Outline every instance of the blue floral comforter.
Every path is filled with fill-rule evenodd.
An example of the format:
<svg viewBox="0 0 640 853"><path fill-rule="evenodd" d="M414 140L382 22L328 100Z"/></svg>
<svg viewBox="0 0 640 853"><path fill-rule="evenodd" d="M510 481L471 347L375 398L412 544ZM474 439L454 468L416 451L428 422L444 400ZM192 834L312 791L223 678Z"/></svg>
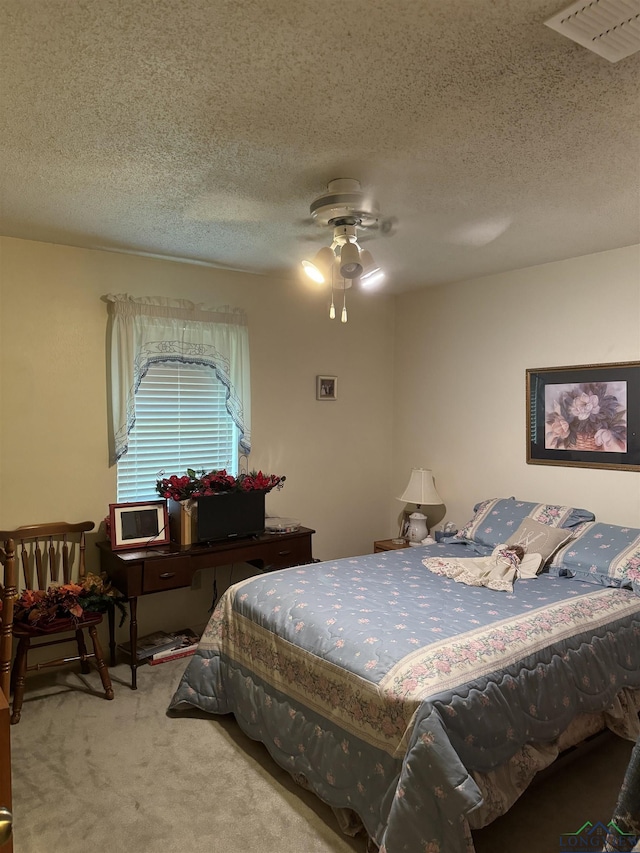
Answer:
<svg viewBox="0 0 640 853"><path fill-rule="evenodd" d="M192 706L214 714L234 713L245 733L265 744L276 761L313 789L328 805L355 810L382 853L461 852L473 849L465 816L481 803L481 795L469 771L487 772L508 760L527 742L553 741L577 713L604 711L624 687L640 688L640 598L629 590L604 588L550 575L516 582L512 593L467 586L429 572L421 563L426 555L460 555L465 546L451 544L394 551L270 572L232 586L220 600L169 706L175 712Z"/></svg>

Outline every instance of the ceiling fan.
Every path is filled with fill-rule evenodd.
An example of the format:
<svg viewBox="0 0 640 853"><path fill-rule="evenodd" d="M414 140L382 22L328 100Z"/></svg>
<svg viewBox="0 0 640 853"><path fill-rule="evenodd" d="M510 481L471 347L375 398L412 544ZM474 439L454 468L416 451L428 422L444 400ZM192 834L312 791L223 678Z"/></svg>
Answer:
<svg viewBox="0 0 640 853"><path fill-rule="evenodd" d="M310 206L311 220L319 225L331 228L333 238L331 244L320 249L312 260L306 259L301 262L305 272L312 280L321 283L330 282L332 286L331 318L335 317L335 309L333 301L333 289L337 287L345 291L352 286L353 281L358 280L362 287L369 288L379 284L384 277L384 272L375 262L370 251L360 249L358 229L380 228L379 209L375 200L364 192L358 180L350 178L341 178L329 181L326 191L315 199ZM346 323L346 306L343 306L342 321ZM390 224L386 230L391 231Z"/></svg>

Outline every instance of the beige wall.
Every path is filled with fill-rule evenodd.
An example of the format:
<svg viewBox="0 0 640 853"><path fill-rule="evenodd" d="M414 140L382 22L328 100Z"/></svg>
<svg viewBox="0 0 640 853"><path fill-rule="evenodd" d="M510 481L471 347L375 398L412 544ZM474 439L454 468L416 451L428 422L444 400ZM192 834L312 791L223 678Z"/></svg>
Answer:
<svg viewBox="0 0 640 853"><path fill-rule="evenodd" d="M180 297L212 305L231 304L245 309L249 317L253 395L253 466L288 476L285 489L268 497L268 512L295 517L315 529L314 554L323 559L369 552L374 539L395 535L401 506L393 497L402 491L412 465L432 468L449 517L460 525L470 517L473 504L486 497L503 495L589 507L604 521L640 525L640 473L529 465L525 461L525 368L640 359L640 258L634 247L392 297L351 293L349 324L328 321L326 295L315 286L138 257L4 238L0 242L0 527L61 518L102 520L115 496L115 469L108 467L105 365L106 307L99 297L109 292ZM145 598L139 609L140 630L204 623L211 575L204 572L201 589ZM315 376L320 372L339 376L339 398L335 403L315 401ZM222 587L232 575L226 568L218 573ZM95 549L88 549L96 569Z"/></svg>
<svg viewBox="0 0 640 853"><path fill-rule="evenodd" d="M399 494L413 465L431 468L447 510L446 517L461 525L471 517L473 504L485 498L512 495L527 500L575 505L591 509L601 521L640 526L640 472L633 472L525 464L525 369L640 359L640 255L636 246L402 295L397 299L393 457L395 494ZM395 526L398 508L390 505L390 526ZM441 513L432 512L431 523L439 522Z"/></svg>
<svg viewBox="0 0 640 853"><path fill-rule="evenodd" d="M177 297L216 306L227 304L245 309L249 317L252 381L253 449L250 466L288 476L284 489L267 497L269 514L298 517L304 525L316 529L313 554L324 559L372 551L372 541L386 531L391 473L392 408L388 404L392 378L394 300L390 296L348 293L349 324L329 320L327 294L314 285L222 271L191 265L13 239L0 239L0 388L4 402L0 424L0 528L49 520L101 520L116 497L116 471L107 464L106 307L99 297L110 292ZM183 591L145 599L139 608L140 630L181 627L194 600L210 602L202 593ZM322 373L339 376L337 402L318 402L315 397L315 376ZM180 614L167 626L165 609L175 607ZM88 550L94 569L97 549Z"/></svg>

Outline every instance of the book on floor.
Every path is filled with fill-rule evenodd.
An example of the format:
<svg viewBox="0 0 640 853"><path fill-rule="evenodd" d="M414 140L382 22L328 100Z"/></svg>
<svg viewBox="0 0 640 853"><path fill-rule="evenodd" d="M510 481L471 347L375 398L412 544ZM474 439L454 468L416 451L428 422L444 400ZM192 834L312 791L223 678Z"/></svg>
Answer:
<svg viewBox="0 0 640 853"><path fill-rule="evenodd" d="M136 659L139 661L148 658L152 655L174 647L178 644L179 640L175 633L170 633L163 631L156 631L138 638L136 646ZM131 655L131 642L120 643L120 648L127 653Z"/></svg>
<svg viewBox="0 0 640 853"><path fill-rule="evenodd" d="M155 664L176 659L181 657L185 657L194 653L200 640L200 636L190 628L184 628L173 632L175 639L173 646L156 652L149 656L149 664Z"/></svg>
<svg viewBox="0 0 640 853"><path fill-rule="evenodd" d="M175 660L193 656L197 648L197 644L193 644L192 646L176 650L168 650L148 659L145 661L151 666L158 665Z"/></svg>

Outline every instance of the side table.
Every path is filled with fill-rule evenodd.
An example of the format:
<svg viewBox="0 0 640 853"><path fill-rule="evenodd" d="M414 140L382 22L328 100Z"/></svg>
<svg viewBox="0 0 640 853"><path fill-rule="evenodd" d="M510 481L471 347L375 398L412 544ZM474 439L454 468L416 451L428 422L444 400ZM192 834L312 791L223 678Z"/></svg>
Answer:
<svg viewBox="0 0 640 853"><path fill-rule="evenodd" d="M374 542L374 553L386 551L403 549L410 547L408 542L404 541L401 543L397 543L392 539L386 539L382 540L378 540Z"/></svg>

